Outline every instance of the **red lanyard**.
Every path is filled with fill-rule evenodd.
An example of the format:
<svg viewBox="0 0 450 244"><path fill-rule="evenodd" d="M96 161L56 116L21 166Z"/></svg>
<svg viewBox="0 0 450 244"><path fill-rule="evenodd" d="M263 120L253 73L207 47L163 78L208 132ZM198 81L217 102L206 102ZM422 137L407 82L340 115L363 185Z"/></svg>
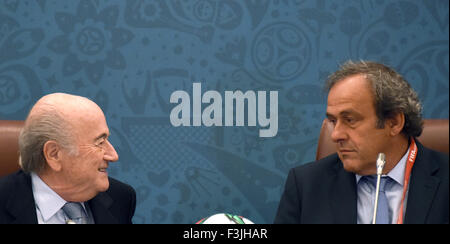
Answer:
<svg viewBox="0 0 450 244"><path fill-rule="evenodd" d="M417 153L417 146L415 142L414 138L411 137L411 142L407 159L405 173L404 179L403 194L401 203L400 210L397 222L397 224L403 224L403 217L404 201L405 199L409 181L411 174L412 168L416 159Z"/></svg>

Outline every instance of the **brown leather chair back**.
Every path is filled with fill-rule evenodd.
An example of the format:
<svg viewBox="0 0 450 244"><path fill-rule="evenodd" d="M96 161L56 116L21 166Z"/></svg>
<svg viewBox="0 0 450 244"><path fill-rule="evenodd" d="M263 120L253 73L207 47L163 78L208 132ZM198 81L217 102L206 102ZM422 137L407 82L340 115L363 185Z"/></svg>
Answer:
<svg viewBox="0 0 450 244"><path fill-rule="evenodd" d="M449 119L424 119L424 126L422 134L417 138L419 142L426 147L444 153L449 154ZM332 124L326 119L324 119L320 133L316 155L316 160L318 160L336 152L336 148L331 138L331 133L333 129Z"/></svg>
<svg viewBox="0 0 450 244"><path fill-rule="evenodd" d="M0 120L0 177L7 175L16 171L20 168L18 162L19 156L19 152L18 139L20 132L24 125L24 121L6 120Z"/></svg>

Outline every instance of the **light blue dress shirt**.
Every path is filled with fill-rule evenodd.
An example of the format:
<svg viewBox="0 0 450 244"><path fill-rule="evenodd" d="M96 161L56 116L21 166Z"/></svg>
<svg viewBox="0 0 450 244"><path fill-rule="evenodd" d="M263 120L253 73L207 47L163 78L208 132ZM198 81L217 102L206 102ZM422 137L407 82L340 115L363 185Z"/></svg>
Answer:
<svg viewBox="0 0 450 244"><path fill-rule="evenodd" d="M396 224L399 215L402 197L403 197L403 192L405 172L406 163L409 150L406 153L392 170L386 175L393 179L386 183L385 192L388 201L390 222L392 224ZM357 189L357 224L368 224L372 223L373 214L376 190L375 187L366 181L361 180L362 176L360 175L356 175ZM408 195L408 191L407 191L404 203L403 217L406 210L406 204Z"/></svg>
<svg viewBox="0 0 450 244"><path fill-rule="evenodd" d="M67 201L62 198L55 192L35 173L31 173L32 189L35 202L36 206L36 212L39 225L40 224L65 224L68 218L61 209ZM93 223L93 219L92 214L83 202L82 204L83 207L88 214L89 218L89 223Z"/></svg>

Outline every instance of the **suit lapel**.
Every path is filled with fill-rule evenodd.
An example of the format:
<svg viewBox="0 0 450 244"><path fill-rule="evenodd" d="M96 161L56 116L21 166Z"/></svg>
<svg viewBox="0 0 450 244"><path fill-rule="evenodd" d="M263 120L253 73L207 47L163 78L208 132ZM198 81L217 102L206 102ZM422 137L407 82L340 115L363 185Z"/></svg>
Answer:
<svg viewBox="0 0 450 244"><path fill-rule="evenodd" d="M111 198L106 192L101 192L103 193L100 193L95 197L89 201L89 205L90 207L96 224L117 224L119 223L117 219L112 215L109 209L112 205L113 204L113 200Z"/></svg>
<svg viewBox="0 0 450 244"><path fill-rule="evenodd" d="M334 176L332 176L332 185L330 195L330 202L332 211L334 218L334 223L351 224L356 224L357 218L357 205L356 186L356 182L354 174L348 172L343 169L341 160L337 160L335 168Z"/></svg>
<svg viewBox="0 0 450 244"><path fill-rule="evenodd" d="M440 168L434 161L429 161L425 151L420 143L418 143L418 154L412 170L409 188L407 204L406 206L405 223L425 223L428 211L430 209L434 195L440 183L440 179L432 175Z"/></svg>
<svg viewBox="0 0 450 244"><path fill-rule="evenodd" d="M32 190L31 181L31 177L27 174L21 171L17 174L16 183L15 181L12 191L15 191L10 197L7 203L6 208L9 213L14 217L14 220L10 223L15 224L36 224L38 223L37 219L36 208Z"/></svg>
<svg viewBox="0 0 450 244"><path fill-rule="evenodd" d="M33 196L31 178L29 175L21 171L15 175L15 179L10 190L13 192L10 196L6 205L6 209L13 218L11 223L24 224L37 224L36 206ZM117 219L111 214L110 209L113 205L113 201L107 192L102 192L88 202L96 224L110 224L119 223Z"/></svg>

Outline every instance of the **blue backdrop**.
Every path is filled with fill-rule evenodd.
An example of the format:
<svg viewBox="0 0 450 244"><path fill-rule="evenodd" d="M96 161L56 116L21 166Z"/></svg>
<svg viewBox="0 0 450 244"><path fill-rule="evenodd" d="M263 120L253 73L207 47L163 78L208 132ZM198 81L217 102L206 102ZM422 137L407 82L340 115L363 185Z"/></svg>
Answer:
<svg viewBox="0 0 450 244"><path fill-rule="evenodd" d="M66 92L91 98L103 108L111 131L111 141L120 155L119 162L111 165L110 175L133 186L137 192L137 206L134 223L192 223L216 212L226 212L243 215L257 223L272 223L289 168L314 160L320 126L325 114L326 96L321 88L325 78L347 59L368 59L388 64L404 75L418 92L424 104L424 117L429 118L449 118L449 0L402 1L370 0L329 1L321 0L194 0L114 1L92 0L73 1L39 0L0 0L0 118L24 120L33 102L43 95L54 92ZM259 138L259 127L172 127L168 116L175 105L168 101L174 90L184 90L190 93L194 82L202 82L202 91L215 90L223 95L225 90L279 91L279 133L273 138Z"/></svg>

